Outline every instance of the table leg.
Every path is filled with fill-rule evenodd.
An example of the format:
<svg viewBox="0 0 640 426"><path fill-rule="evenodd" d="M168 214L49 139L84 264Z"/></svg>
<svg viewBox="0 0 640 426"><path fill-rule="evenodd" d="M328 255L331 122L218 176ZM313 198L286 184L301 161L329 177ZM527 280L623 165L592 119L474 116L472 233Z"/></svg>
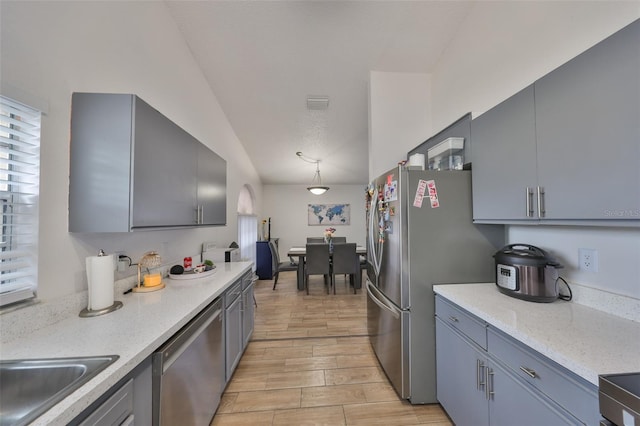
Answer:
<svg viewBox="0 0 640 426"><path fill-rule="evenodd" d="M305 257L303 256L299 256L298 258L297 279L297 287L299 291L304 290L304 267Z"/></svg>

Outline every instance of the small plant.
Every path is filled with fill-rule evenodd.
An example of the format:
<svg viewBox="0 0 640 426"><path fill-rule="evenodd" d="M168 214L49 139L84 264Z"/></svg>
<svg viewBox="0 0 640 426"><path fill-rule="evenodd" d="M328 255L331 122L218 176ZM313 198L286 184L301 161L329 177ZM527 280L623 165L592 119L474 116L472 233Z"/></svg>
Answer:
<svg viewBox="0 0 640 426"><path fill-rule="evenodd" d="M204 265L208 267L213 267L214 265L213 261L212 261L208 259L207 259L205 260L204 261Z"/></svg>

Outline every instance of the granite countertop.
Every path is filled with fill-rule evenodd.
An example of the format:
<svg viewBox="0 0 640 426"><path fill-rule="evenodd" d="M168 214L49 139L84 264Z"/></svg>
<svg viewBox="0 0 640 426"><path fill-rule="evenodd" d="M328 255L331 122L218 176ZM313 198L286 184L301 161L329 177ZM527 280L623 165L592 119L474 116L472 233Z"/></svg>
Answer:
<svg viewBox="0 0 640 426"><path fill-rule="evenodd" d="M500 293L493 283L441 285L434 286L434 292L453 302L498 329L504 332L554 361L598 387L598 375L636 372L640 372L640 323L610 314L572 302L558 300L552 303L537 303L516 299Z"/></svg>
<svg viewBox="0 0 640 426"><path fill-rule="evenodd" d="M251 268L251 262L218 263L215 273L207 277L188 280L162 279L166 286L163 290L147 293L132 293L116 298L124 303L121 309L102 316L81 319L76 313L61 321L3 344L0 353L0 359L23 359L118 355L120 358L88 382L34 421L32 425L66 424L74 418L138 365L233 283Z"/></svg>

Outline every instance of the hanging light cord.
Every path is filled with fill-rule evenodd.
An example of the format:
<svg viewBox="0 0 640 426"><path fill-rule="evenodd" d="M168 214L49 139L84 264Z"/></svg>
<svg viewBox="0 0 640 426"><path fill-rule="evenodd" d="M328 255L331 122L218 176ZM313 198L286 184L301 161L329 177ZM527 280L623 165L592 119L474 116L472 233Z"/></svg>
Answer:
<svg viewBox="0 0 640 426"><path fill-rule="evenodd" d="M295 153L299 158L306 162L314 164L318 164L320 161L321 160L312 159L308 157L304 156L302 152L299 151Z"/></svg>

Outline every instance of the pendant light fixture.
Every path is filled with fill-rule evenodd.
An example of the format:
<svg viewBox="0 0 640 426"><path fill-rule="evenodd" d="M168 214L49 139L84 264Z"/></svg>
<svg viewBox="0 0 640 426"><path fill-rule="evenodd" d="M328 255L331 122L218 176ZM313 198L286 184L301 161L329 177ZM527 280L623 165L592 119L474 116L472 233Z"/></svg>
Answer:
<svg viewBox="0 0 640 426"><path fill-rule="evenodd" d="M311 186L307 187L308 191L315 195L322 195L331 188L322 184L319 167L320 160L316 160L307 158L300 152L296 152L296 155L303 160L307 162L316 164L316 171L314 176L312 180Z"/></svg>

